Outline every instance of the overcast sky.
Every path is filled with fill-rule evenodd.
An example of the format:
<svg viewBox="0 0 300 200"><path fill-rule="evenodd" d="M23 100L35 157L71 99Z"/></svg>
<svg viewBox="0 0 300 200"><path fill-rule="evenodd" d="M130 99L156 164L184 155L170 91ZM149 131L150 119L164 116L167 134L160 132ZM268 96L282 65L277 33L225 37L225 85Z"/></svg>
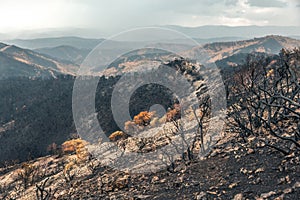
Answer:
<svg viewBox="0 0 300 200"><path fill-rule="evenodd" d="M300 8L300 0L80 0L0 0L0 33L38 29L57 28L73 28L96 29L106 33L114 33L131 28L143 26L162 25L201 26L202 25L228 25L233 26L258 25L299 26Z"/></svg>

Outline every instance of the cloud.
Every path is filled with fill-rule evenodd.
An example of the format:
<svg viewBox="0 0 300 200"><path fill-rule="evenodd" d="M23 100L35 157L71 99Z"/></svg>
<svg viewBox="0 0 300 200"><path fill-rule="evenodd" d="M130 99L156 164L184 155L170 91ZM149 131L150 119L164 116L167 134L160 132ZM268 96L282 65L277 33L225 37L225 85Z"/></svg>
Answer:
<svg viewBox="0 0 300 200"><path fill-rule="evenodd" d="M236 6L237 5L239 1L237 0L225 0L225 5L228 6Z"/></svg>
<svg viewBox="0 0 300 200"><path fill-rule="evenodd" d="M229 25L233 26L244 25L299 25L299 0L200 0L191 0L187 1L181 0L114 0L107 1L91 0L54 0L50 1L30 0L25 1L21 0L0 0L0 32L7 32L11 30L37 29L52 28L64 28L68 27L94 29L98 30L104 34L116 33L128 29L142 26L165 25L198 26L205 25Z"/></svg>
<svg viewBox="0 0 300 200"><path fill-rule="evenodd" d="M248 0L248 4L253 7L286 7L287 5L287 3L279 0Z"/></svg>

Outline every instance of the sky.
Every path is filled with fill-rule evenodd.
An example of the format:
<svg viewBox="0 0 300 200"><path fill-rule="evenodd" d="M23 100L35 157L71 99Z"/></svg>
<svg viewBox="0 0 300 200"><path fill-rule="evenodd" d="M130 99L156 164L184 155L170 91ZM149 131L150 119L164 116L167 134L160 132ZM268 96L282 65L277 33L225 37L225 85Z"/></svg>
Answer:
<svg viewBox="0 0 300 200"><path fill-rule="evenodd" d="M217 25L240 26L255 25L264 26L268 25L285 26L300 26L299 20L300 0L0 0L0 33L9 33L26 31L31 30L54 29L68 29L73 28L91 30L98 30L105 34L111 34L128 29L142 26L171 25L189 26L193 27L205 25Z"/></svg>

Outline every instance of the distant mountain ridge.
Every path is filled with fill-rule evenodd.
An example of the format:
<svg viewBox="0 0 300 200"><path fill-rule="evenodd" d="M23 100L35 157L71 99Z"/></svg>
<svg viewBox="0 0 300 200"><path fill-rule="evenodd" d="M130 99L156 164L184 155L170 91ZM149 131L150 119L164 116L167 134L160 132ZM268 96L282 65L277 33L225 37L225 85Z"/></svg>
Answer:
<svg viewBox="0 0 300 200"><path fill-rule="evenodd" d="M243 37L247 38L262 37L273 34L276 35L281 35L289 37L294 36L300 36L300 26L232 26L214 25L210 25L195 27L187 27L175 25L160 26L164 28L169 28L178 31L187 35L194 38L200 38L205 39L209 38L228 37Z"/></svg>
<svg viewBox="0 0 300 200"><path fill-rule="evenodd" d="M6 43L19 46L23 48L36 49L41 48L45 48L61 46L70 46L78 48L81 48L92 49L102 41L105 39L93 39L89 38L73 37L56 37L54 38L47 38L27 39L22 39L6 40L5 43Z"/></svg>
<svg viewBox="0 0 300 200"><path fill-rule="evenodd" d="M272 54L278 54L282 48L288 49L292 49L296 47L300 47L300 40L295 39L287 37L276 35L270 35L268 36L247 40L228 42L220 42L208 44L204 45L200 47L205 49L210 57L211 57L210 61L215 62L234 55L237 54L245 54L257 52L261 53ZM199 48L198 46L194 48Z"/></svg>
<svg viewBox="0 0 300 200"><path fill-rule="evenodd" d="M17 46L0 43L0 66L1 78L17 76L36 77L54 77L60 74L68 74L75 75L78 68L81 63L86 57L91 50L91 49L78 48L67 45L61 45L54 47L42 48L33 50L23 49ZM255 52L269 54L278 54L282 48L291 49L296 47L300 47L300 40L277 35L270 35L268 36L245 40L226 42L217 42L209 43L196 47L186 45L187 51L192 51L201 48L205 49L211 62L216 62L222 67L239 65L246 58L247 54ZM127 58L128 55L122 56L123 62L120 58L114 61L114 65L115 69L122 67L125 72L127 70L126 66L132 69L134 65L139 65L140 59L144 60L151 59L152 54L144 54L146 55L136 56L133 58ZM107 47L109 49L104 49L107 54L104 54L109 60L110 56L115 54L122 49L131 49L137 46L141 46L133 42L127 42L111 41L112 45ZM174 48L182 46L182 43L174 43L170 44L166 43L153 43L158 49L166 45L173 45ZM91 69L91 74L99 75L98 65ZM155 54L156 60L160 60L160 56ZM114 75L115 71L113 70L108 74ZM164 58L166 58L166 54L163 54ZM142 51L137 54L143 54ZM98 63L99 66L104 63ZM86 44L91 46L91 43Z"/></svg>
<svg viewBox="0 0 300 200"><path fill-rule="evenodd" d="M176 25L170 25L149 25L152 27L158 27L167 28L182 32L190 37L195 38L203 39L214 38L237 37L252 38L257 37L261 37L272 34L288 36L288 37L295 36L300 36L300 26L258 26L254 25L244 26L237 26L215 25L207 25L192 27ZM12 40L16 37L26 39L34 39L35 42L41 40L36 38L66 38L71 35L75 37L92 38L106 38L112 35L118 34L118 32L113 32L96 29L69 28L68 28L58 28L54 29L47 29L29 30L20 32L0 33L0 40L7 40L2 42L11 44L8 40ZM15 44L15 45L23 47L23 46L19 44ZM42 48L46 46L41 47L34 47L37 48Z"/></svg>
<svg viewBox="0 0 300 200"><path fill-rule="evenodd" d="M249 54L271 55L279 54L280 50L284 48L287 49L292 49L296 47L300 47L300 41L292 38L282 36L274 35L271 35L263 37L247 40L245 40L226 42L216 42L202 45L195 47L183 52L183 56L185 54L190 55L190 53L197 52L198 49L204 49L209 62L214 62L221 68L231 67L243 64ZM121 57L111 64L111 68L107 69L104 74L109 76L118 73L119 75L126 72L134 71L135 66L140 65L150 59L155 54L143 54L137 50L136 56L129 54ZM156 54L155 55L156 60L163 61L167 61L171 57L163 53L161 56ZM99 72L95 70L95 73Z"/></svg>
<svg viewBox="0 0 300 200"><path fill-rule="evenodd" d="M53 47L49 47L37 49L34 49L34 51L39 53L43 54L62 60L70 61L77 64L81 64L84 59L88 54L91 50L91 49L76 48L72 46L63 45L61 46Z"/></svg>

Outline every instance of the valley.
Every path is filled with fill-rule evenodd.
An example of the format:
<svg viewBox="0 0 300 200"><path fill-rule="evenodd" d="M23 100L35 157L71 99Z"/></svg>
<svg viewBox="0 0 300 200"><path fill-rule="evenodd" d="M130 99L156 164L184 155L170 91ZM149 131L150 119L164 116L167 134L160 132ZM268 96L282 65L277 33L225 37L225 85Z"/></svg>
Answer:
<svg viewBox="0 0 300 200"><path fill-rule="evenodd" d="M98 141L102 146L100 153L104 160L96 160L97 150L79 135L72 108L74 104L73 91L80 65L101 39L61 38L10 41L24 46L22 48L11 44L0 43L0 96L0 129L0 198L33 199L45 194L54 199L166 199L174 198L193 199L295 199L300 195L299 174L299 86L299 54L300 40L276 35L242 40L206 43L200 46L184 45L186 52L204 49L209 57L209 63L216 64L223 80L226 91L227 115L224 119L225 123L215 146L206 153L200 160L197 156L204 145L203 140L209 140L207 134L209 123L213 121L210 96L205 77L206 67L191 60L161 50L167 43L150 41L143 43L146 49L139 49L120 56L103 70L104 63L92 67L80 80L88 87L91 82L97 82L94 108L97 122L101 126L106 137L117 136L114 141ZM141 68L148 73L166 67L173 69L177 75L185 77L196 90L182 99L190 100L194 94L199 103L194 110L187 110L185 114L178 111L179 97L166 87L158 84L147 84L137 89L129 99L129 113L132 120L126 121L121 128L115 118L111 103L115 89L124 75L131 74L130 78L138 84L144 78L137 75ZM176 141L181 135L181 124L195 125L196 129L192 147L183 145L184 152L170 163L164 160L162 169L147 173L129 173L130 169L117 170L111 161L115 159L114 148L123 149L124 157L133 153L156 153L170 144L177 145ZM108 60L119 51L118 47L131 49L136 46L136 42L113 41L115 45L108 49L105 55ZM92 117L84 113L83 125L93 134ZM158 111L152 112L153 105L160 105L166 112L159 115ZM140 164L142 169L151 166L146 158ZM126 81L121 91L130 91L131 85ZM66 142L75 143L71 150L67 150ZM144 139L134 136L141 133L149 136ZM79 101L90 98L88 90L87 95L83 95ZM175 49L184 44L171 42ZM180 79L166 76L165 81ZM160 50L147 49L150 44ZM125 166L131 163L124 159ZM277 81L279 90L273 85ZM222 118L220 111L216 117ZM89 150L95 150L94 154L90 154ZM151 61L154 67L147 65ZM214 124L216 128L222 125Z"/></svg>

